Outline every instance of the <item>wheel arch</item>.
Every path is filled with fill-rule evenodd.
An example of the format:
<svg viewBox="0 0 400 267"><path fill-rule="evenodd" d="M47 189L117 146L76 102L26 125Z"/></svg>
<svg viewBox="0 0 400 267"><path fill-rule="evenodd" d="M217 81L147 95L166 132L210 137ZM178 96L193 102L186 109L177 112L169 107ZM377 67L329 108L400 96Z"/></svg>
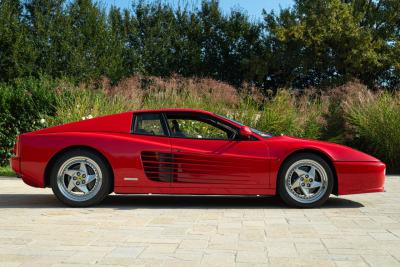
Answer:
<svg viewBox="0 0 400 267"><path fill-rule="evenodd" d="M92 147L83 145L72 145L74 146L69 146L62 149L53 155L51 158L48 162L45 169L44 176L45 187L49 187L50 185L50 175L51 169L57 159L63 154L70 151L75 150L81 149L82 150L86 150L94 153L101 157L107 165L112 176L111 183L111 188L113 191L114 185L114 172L109 161L106 156L98 150Z"/></svg>
<svg viewBox="0 0 400 267"><path fill-rule="evenodd" d="M311 148L303 148L305 149L300 149L293 152L288 155L283 159L281 163L277 174L275 187L277 189L279 176L285 162L289 160L292 157L298 154L305 153L309 153L314 154L321 157L321 158L325 160L330 167L332 171L334 178L334 183L332 191L333 194L338 195L338 179L336 170L331 157L326 153L320 150Z"/></svg>

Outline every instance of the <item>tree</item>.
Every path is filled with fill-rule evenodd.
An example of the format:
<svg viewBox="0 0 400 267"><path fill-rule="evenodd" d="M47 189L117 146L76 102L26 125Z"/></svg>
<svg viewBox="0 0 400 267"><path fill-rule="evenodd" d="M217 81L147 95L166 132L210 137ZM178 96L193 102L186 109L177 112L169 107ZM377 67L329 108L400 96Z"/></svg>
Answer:
<svg viewBox="0 0 400 267"><path fill-rule="evenodd" d="M68 57L71 48L69 42L72 34L67 15L65 13L63 6L66 2L63 0L33 0L25 2L25 7L26 11L25 15L26 21L26 25L29 30L29 39L33 42L37 55L35 65L36 66L34 74L36 75L41 73L57 77L65 75L68 75L67 69L65 68L68 64Z"/></svg>
<svg viewBox="0 0 400 267"><path fill-rule="evenodd" d="M135 72L129 73L130 70L125 68L124 63L125 45L127 41L127 36L124 30L124 23L122 15L120 9L112 6L109 12L107 24L108 46L108 56L109 60L106 66L106 74L111 80L115 82L131 74Z"/></svg>
<svg viewBox="0 0 400 267"><path fill-rule="evenodd" d="M265 40L266 45L269 49L265 55L269 61L265 67L267 74L265 78L267 84L273 87L290 86L301 88L312 86L320 86L324 87L343 83L356 77L370 86L386 86L392 82L384 74L393 67L393 62L399 60L390 56L397 52L392 47L390 38L397 38L395 46L398 46L398 37L393 36L399 16L397 1L367 1L363 0L355 1L327 0L297 0L293 8L280 11L279 15L264 13L267 32ZM392 15L393 21L384 18L388 13Z"/></svg>
<svg viewBox="0 0 400 267"><path fill-rule="evenodd" d="M268 89L276 89L280 87L304 88L312 86L326 88L357 78L371 87L383 87L394 90L400 88L400 0L296 0L294 6L276 13L265 13L263 22L251 21L243 10L236 9L227 14L221 11L218 0L202 0L199 7L189 7L188 3L175 7L160 0L152 1L134 0L131 9L121 9L111 6L108 10L95 1L89 0L1 0L0 5L0 81L10 81L18 77L46 75L53 77L67 76L77 81L97 79L104 75L115 83L127 76L139 73L144 75L167 76L174 75L210 77L238 86L246 82Z"/></svg>
<svg viewBox="0 0 400 267"><path fill-rule="evenodd" d="M71 32L72 34L69 39L71 51L68 56L68 73L74 77L81 79L95 78L107 74L108 65L111 59L108 48L109 48L109 35L107 31L106 17L104 9L100 8L98 4L94 4L91 0L77 0L68 6L67 11L71 25Z"/></svg>
<svg viewBox="0 0 400 267"><path fill-rule="evenodd" d="M2 0L0 3L0 81L8 81L15 78L28 75L34 72L35 66L34 62L37 57L34 45L28 34L28 30L22 14L23 7L18 0Z"/></svg>

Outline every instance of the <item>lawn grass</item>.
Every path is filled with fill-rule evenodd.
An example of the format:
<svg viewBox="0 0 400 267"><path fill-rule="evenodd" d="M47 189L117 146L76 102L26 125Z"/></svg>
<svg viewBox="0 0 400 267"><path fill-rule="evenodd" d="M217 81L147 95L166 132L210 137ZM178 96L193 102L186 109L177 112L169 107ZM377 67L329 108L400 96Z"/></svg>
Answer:
<svg viewBox="0 0 400 267"><path fill-rule="evenodd" d="M0 176L16 176L16 175L9 166L0 166Z"/></svg>

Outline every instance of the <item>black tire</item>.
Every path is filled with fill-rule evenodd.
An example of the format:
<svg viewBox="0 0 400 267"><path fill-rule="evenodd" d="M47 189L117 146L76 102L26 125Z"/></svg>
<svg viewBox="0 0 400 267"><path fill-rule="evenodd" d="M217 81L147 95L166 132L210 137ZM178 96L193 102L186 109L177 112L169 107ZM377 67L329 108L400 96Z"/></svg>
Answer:
<svg viewBox="0 0 400 267"><path fill-rule="evenodd" d="M58 157L55 161L51 169L50 174L50 184L53 192L58 199L65 204L72 207L86 207L95 205L100 203L112 190L112 180L113 178L112 173L106 161L98 154L89 150L81 149L75 149L66 152ZM76 201L69 198L64 195L57 180L57 176L58 172L64 163L69 160L76 157L84 157L88 158L96 163L100 169L102 174L102 182L99 186L98 192L88 199L81 201Z"/></svg>
<svg viewBox="0 0 400 267"><path fill-rule="evenodd" d="M318 207L322 205L327 201L329 197L332 192L334 183L334 175L330 166L323 158L315 154L311 153L300 153L294 155L284 162L278 174L277 187L278 194L283 201L288 205L293 207L304 208L313 208ZM326 173L327 179L326 190L319 198L314 201L310 203L303 203L298 201L293 197L291 195L285 185L285 177L291 167L295 163L301 160L311 160L316 162L322 166Z"/></svg>

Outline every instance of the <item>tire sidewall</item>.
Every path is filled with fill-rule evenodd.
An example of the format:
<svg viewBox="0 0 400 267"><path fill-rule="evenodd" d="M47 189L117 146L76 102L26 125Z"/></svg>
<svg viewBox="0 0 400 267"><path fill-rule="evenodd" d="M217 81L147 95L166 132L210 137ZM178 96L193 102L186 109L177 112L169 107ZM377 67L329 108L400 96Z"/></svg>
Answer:
<svg viewBox="0 0 400 267"><path fill-rule="evenodd" d="M291 157L283 163L278 174L277 189L279 195L284 202L290 206L294 207L307 208L311 208L318 207L324 204L327 200L332 192L334 183L334 175L332 170L328 163L321 157L315 154L309 153L300 153ZM318 162L325 170L327 174L328 183L327 185L327 189L323 196L318 200L314 202L310 203L303 203L299 202L291 197L287 191L285 185L285 176L290 166L296 162L300 160L304 160L305 159L312 160Z"/></svg>
<svg viewBox="0 0 400 267"><path fill-rule="evenodd" d="M60 201L69 206L74 207L85 207L95 205L99 203L108 195L111 190L111 182L112 176L107 164L103 158L96 153L88 150L82 149L74 149L63 154L58 157L55 161L51 169L50 174L50 184L54 194ZM87 157L91 159L97 163L102 173L102 182L99 190L96 195L89 199L85 201L74 201L70 199L63 195L59 188L57 181L57 175L59 170L63 163L69 159L78 156L82 156Z"/></svg>

